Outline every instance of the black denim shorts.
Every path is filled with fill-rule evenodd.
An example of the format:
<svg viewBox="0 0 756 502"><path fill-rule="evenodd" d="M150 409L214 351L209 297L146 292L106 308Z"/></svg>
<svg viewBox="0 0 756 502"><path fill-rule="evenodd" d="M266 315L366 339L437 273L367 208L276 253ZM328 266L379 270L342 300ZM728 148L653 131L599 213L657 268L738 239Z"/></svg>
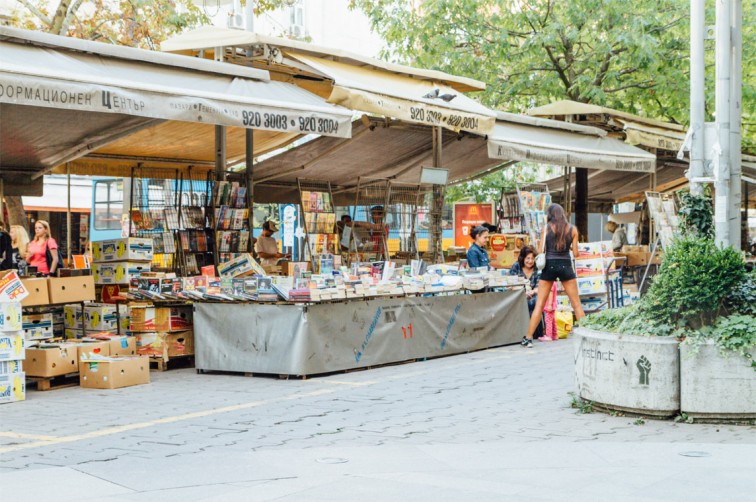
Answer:
<svg viewBox="0 0 756 502"><path fill-rule="evenodd" d="M547 259L545 267L541 273L540 280L555 281L558 279L562 282L570 280L576 279L576 274L570 259Z"/></svg>

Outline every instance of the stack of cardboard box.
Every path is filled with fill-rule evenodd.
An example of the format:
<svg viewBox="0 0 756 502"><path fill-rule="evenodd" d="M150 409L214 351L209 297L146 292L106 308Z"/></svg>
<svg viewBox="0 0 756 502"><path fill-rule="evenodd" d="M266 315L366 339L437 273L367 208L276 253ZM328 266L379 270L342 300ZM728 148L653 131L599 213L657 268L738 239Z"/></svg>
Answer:
<svg viewBox="0 0 756 502"><path fill-rule="evenodd" d="M23 365L23 361L25 357L25 344L24 333L22 329L22 308L20 302L0 302L0 404L5 403L21 401L25 400L25 375Z"/></svg>
<svg viewBox="0 0 756 502"><path fill-rule="evenodd" d="M101 285L117 284L127 290L132 279L137 278L143 272L149 272L151 268L150 263L153 258L153 244L152 239L131 237L129 238L117 239L93 242L93 261L92 270L94 278L96 284Z"/></svg>
<svg viewBox="0 0 756 502"><path fill-rule="evenodd" d="M137 354L153 357L166 362L172 358L194 355L192 306L160 307L151 306L148 304L135 304L130 307L131 331L136 337Z"/></svg>

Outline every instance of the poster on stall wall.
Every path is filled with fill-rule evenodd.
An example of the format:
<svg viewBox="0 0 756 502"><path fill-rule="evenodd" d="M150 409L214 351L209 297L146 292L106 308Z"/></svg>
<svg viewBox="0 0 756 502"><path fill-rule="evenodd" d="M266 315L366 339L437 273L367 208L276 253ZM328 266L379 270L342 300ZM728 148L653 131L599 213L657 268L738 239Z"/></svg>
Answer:
<svg viewBox="0 0 756 502"><path fill-rule="evenodd" d="M30 294L18 276L16 272L10 272L0 279L0 302L20 302Z"/></svg>
<svg viewBox="0 0 756 502"><path fill-rule="evenodd" d="M454 204L453 218L454 238L454 242L455 246L461 246L468 248L473 243L470 233L474 227L481 225L483 223L493 223L494 219L494 207L493 203L468 203L462 202Z"/></svg>

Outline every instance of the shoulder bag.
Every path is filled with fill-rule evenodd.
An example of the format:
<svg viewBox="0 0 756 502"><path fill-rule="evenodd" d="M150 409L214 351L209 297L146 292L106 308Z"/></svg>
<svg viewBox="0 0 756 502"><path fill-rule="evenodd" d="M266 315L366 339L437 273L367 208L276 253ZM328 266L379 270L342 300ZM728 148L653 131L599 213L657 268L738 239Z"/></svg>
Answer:
<svg viewBox="0 0 756 502"><path fill-rule="evenodd" d="M45 240L46 256L46 263L50 274L54 273L51 269L53 261L53 257L51 249L49 247L49 239ZM57 268L61 268L63 265L63 257L61 253L59 248L55 248L55 251L57 254L58 261Z"/></svg>

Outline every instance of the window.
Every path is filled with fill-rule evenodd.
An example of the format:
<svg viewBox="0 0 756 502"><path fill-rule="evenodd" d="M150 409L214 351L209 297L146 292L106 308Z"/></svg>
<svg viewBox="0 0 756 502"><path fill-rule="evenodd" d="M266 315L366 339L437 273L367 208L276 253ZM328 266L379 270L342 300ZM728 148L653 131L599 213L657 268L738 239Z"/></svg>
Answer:
<svg viewBox="0 0 756 502"><path fill-rule="evenodd" d="M117 230L121 228L121 215L123 211L123 180L103 180L94 182L94 228L97 230Z"/></svg>

